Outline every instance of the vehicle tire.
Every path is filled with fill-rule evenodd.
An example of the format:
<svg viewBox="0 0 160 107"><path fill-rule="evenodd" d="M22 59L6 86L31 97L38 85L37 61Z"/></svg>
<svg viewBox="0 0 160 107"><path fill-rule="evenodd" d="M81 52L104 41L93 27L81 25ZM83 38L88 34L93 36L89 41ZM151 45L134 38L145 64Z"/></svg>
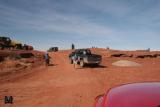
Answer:
<svg viewBox="0 0 160 107"><path fill-rule="evenodd" d="M94 66L99 66L99 63L95 63L95 64L92 65Z"/></svg>
<svg viewBox="0 0 160 107"><path fill-rule="evenodd" d="M73 60L71 58L70 60L70 64L73 64Z"/></svg>
<svg viewBox="0 0 160 107"><path fill-rule="evenodd" d="M83 60L80 61L80 66L83 67L85 66L83 65L85 65Z"/></svg>

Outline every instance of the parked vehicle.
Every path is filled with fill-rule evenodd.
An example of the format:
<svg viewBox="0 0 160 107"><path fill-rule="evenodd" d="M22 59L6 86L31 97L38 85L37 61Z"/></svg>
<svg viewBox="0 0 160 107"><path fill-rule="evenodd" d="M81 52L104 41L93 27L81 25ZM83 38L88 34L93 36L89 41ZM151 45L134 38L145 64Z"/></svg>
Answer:
<svg viewBox="0 0 160 107"><path fill-rule="evenodd" d="M81 67L85 66L87 64L97 65L101 63L102 57L101 55L94 54L93 55L89 49L77 49L70 54L69 55L69 59L71 64L72 64L74 59L75 53L78 58L77 63L80 64Z"/></svg>
<svg viewBox="0 0 160 107"><path fill-rule="evenodd" d="M11 39L8 37L0 37L0 48L1 50L7 48L11 48L12 47L11 43Z"/></svg>
<svg viewBox="0 0 160 107"><path fill-rule="evenodd" d="M158 82L155 82L151 83L136 83L130 84L119 86L109 90L106 94L100 95L96 97L94 107L160 107L160 83Z"/></svg>
<svg viewBox="0 0 160 107"><path fill-rule="evenodd" d="M58 47L53 47L49 48L48 52L54 52L58 51Z"/></svg>
<svg viewBox="0 0 160 107"><path fill-rule="evenodd" d="M24 44L23 49L24 50L34 50L33 46L28 45Z"/></svg>
<svg viewBox="0 0 160 107"><path fill-rule="evenodd" d="M13 48L14 49L18 49L22 50L23 46L22 48L22 43L18 41L14 40L11 40L11 45Z"/></svg>
<svg viewBox="0 0 160 107"><path fill-rule="evenodd" d="M12 40L8 37L0 37L0 50L7 49L13 49L26 50L33 50L33 46L28 45L24 44L24 47L22 43L16 40Z"/></svg>

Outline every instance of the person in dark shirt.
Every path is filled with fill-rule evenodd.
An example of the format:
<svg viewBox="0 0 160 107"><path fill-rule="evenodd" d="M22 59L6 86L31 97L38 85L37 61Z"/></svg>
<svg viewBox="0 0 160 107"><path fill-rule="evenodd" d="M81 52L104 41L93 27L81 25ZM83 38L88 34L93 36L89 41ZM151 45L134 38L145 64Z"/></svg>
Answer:
<svg viewBox="0 0 160 107"><path fill-rule="evenodd" d="M50 57L48 53L47 52L44 56L46 66L49 66L50 62Z"/></svg>

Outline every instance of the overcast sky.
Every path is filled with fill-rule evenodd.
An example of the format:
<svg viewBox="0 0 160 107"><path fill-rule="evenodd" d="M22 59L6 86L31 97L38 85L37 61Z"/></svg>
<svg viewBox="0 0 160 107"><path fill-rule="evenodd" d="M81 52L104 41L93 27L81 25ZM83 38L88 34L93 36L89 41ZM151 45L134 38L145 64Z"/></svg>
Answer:
<svg viewBox="0 0 160 107"><path fill-rule="evenodd" d="M71 43L73 43L79 48L89 47L93 46L100 47L105 47L109 46L110 48L119 49L145 49L149 48L154 49L160 49L160 0L0 0L0 35L4 36L8 36L12 38L34 46L36 49L45 50L52 46L57 46L63 49L71 48Z"/></svg>

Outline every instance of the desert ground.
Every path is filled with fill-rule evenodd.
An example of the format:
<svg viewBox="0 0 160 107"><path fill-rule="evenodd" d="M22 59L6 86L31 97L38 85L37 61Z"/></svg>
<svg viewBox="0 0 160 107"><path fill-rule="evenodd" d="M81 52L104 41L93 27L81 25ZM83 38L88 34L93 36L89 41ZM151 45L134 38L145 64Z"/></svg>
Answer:
<svg viewBox="0 0 160 107"><path fill-rule="evenodd" d="M53 65L47 67L42 63L29 67L22 67L18 70L14 69L9 72L3 73L7 71L3 70L4 65L0 65L1 69L0 74L0 107L92 107L96 96L104 93L111 88L119 85L136 82L143 82L160 81L160 57L153 58L147 58L130 57L130 54L136 55L140 53L140 54L144 55L148 52L138 52L134 51L134 52L125 51L121 52L122 53L127 53L127 55L122 55L122 57L111 57L112 53L121 53L119 51L108 51L105 49L92 49L92 52L102 55L103 60L100 66L87 66L83 68L77 66L77 69L74 68L72 64L69 63L68 56L71 50L67 50L55 52L50 52L49 54L53 60L51 62ZM115 62L120 60L132 61L137 63L141 66L116 66L111 64ZM4 104L4 96L13 96L13 104ZM35 63L39 63L38 59ZM157 54L160 52L153 52Z"/></svg>

